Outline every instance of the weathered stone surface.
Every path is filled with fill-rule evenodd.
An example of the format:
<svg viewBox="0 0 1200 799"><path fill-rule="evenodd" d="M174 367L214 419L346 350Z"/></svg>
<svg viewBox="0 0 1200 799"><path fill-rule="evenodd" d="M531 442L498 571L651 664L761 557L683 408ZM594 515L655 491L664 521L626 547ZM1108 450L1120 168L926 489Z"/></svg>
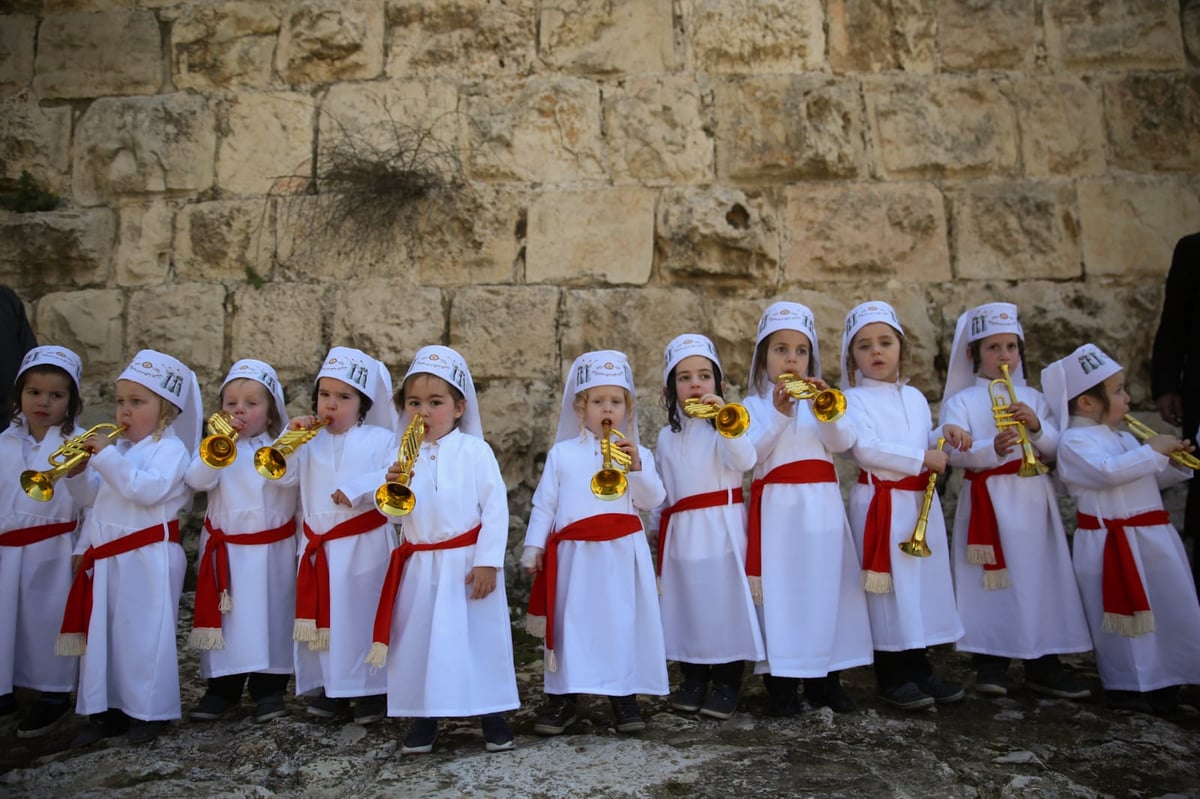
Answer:
<svg viewBox="0 0 1200 799"><path fill-rule="evenodd" d="M1194 182L1132 179L1128 180L1098 180L1081 183L1077 189L1083 236L1084 273L1090 275L1165 276L1175 242L1182 236L1196 231L1200 212L1200 195Z"/></svg>
<svg viewBox="0 0 1200 799"><path fill-rule="evenodd" d="M47 15L39 27L34 82L36 93L43 98L79 98L121 95L154 94L163 83L160 30L154 14L146 9L92 13L76 12L54 13Z"/></svg>
<svg viewBox="0 0 1200 799"><path fill-rule="evenodd" d="M1101 174L1105 167L1105 136L1102 95L1098 88L1081 80L1065 78L1030 78L1013 83L1011 94L1019 122L1021 157L1026 175L1036 177L1061 176L1089 177Z"/></svg>
<svg viewBox="0 0 1200 799"><path fill-rule="evenodd" d="M422 285L445 286L514 283L518 268L524 261L527 230L528 207L537 193L523 186L477 185L469 189L455 190L420 209L407 238L418 267L418 280Z"/></svg>
<svg viewBox="0 0 1200 799"><path fill-rule="evenodd" d="M984 173L1007 175L1015 169L1017 158L1017 129L1015 113L1003 94L999 81L988 79L935 78L927 81L910 79L872 80L865 85L868 118L873 129L877 160L884 173L893 177L910 176L968 175Z"/></svg>
<svg viewBox="0 0 1200 799"><path fill-rule="evenodd" d="M1042 36L1034 0L985 0L981 2L937 4L937 42L942 68L948 71L1009 70L1031 71L1035 68L1036 44Z"/></svg>
<svg viewBox="0 0 1200 799"><path fill-rule="evenodd" d="M1022 183L987 183L975 182L950 193L955 276L968 279L994 279L1023 280L1033 278L1071 279L1081 277L1081 230L1075 207L1075 193L1069 186Z"/></svg>
<svg viewBox="0 0 1200 799"><path fill-rule="evenodd" d="M0 213L0 282L15 286L38 287L41 291L102 286L111 274L117 221L109 208L29 214Z"/></svg>
<svg viewBox="0 0 1200 799"><path fill-rule="evenodd" d="M787 283L820 284L830 281L855 283L890 278L920 282L950 280L951 269L947 238L947 225L941 192L929 183L837 185L805 184L785 189L786 204L784 228L789 237L785 245L783 279Z"/></svg>
<svg viewBox="0 0 1200 799"><path fill-rule="evenodd" d="M706 278L732 285L744 285L746 280L759 285L773 285L777 278L780 250L780 219L770 200L762 193L749 193L730 188L715 187L711 189L666 189L659 200L655 233L660 272L666 279L683 284Z"/></svg>
<svg viewBox="0 0 1200 799"><path fill-rule="evenodd" d="M1181 0L1181 25L1186 53L1193 62L1200 61L1200 3L1195 0Z"/></svg>
<svg viewBox="0 0 1200 799"><path fill-rule="evenodd" d="M222 190L237 194L266 194L282 177L311 175L312 142L314 105L309 96L297 93L242 93L223 105L221 117L221 135L216 158L216 183Z"/></svg>
<svg viewBox="0 0 1200 799"><path fill-rule="evenodd" d="M45 188L61 195L69 192L71 113L68 107L43 107L24 94L11 99L0 101L0 182L15 182L23 171L27 171Z"/></svg>
<svg viewBox="0 0 1200 799"><path fill-rule="evenodd" d="M265 277L270 274L273 245L268 206L261 200L244 201L221 201L190 204L180 209L175 221L174 260L176 276L180 280L226 283L233 281L253 281L254 277Z"/></svg>
<svg viewBox="0 0 1200 799"><path fill-rule="evenodd" d="M1044 8L1046 51L1051 64L1082 68L1095 66L1107 69L1118 67L1149 68L1182 67L1184 60L1177 3L1154 0L1111 0L1101 3L1080 3L1073 0L1049 0Z"/></svg>
<svg viewBox="0 0 1200 799"><path fill-rule="evenodd" d="M86 289L82 290L47 294L38 301L35 323L40 343L53 343L68 347L79 354L84 364L85 384L112 380L126 364L124 345L124 320L125 302L120 291L104 289Z"/></svg>
<svg viewBox="0 0 1200 799"><path fill-rule="evenodd" d="M119 206L119 233L115 261L115 278L118 285L131 286L162 284L168 282L171 263L173 231L177 205L157 198L144 201L132 201Z"/></svg>
<svg viewBox="0 0 1200 799"><path fill-rule="evenodd" d="M1134 74L1107 81L1104 88L1105 114L1113 166L1134 172L1181 171L1200 174L1200 109L1200 76L1194 73L1168 76Z"/></svg>
<svg viewBox="0 0 1200 799"><path fill-rule="evenodd" d="M174 85L180 89L216 89L267 88L273 84L272 63L282 19L282 8L276 2L247 2L243 0L210 4L185 4L178 19L171 25L171 56Z"/></svg>
<svg viewBox="0 0 1200 799"><path fill-rule="evenodd" d="M446 343L447 301L444 291L434 288L401 288L393 281L375 279L339 288L332 296L332 343L357 347L383 361L393 373L393 382L398 384L412 358L422 345Z"/></svg>
<svg viewBox="0 0 1200 799"><path fill-rule="evenodd" d="M370 155L392 162L418 164L440 153L457 154L460 135L460 121L456 112L458 103L457 90L453 84L434 80L409 81L396 80L365 83L344 83L331 87L320 104L318 172L325 173L329 167L325 162L330 147L342 149L350 145L364 157ZM423 142L424 155L411 149L412 134L428 132L428 141Z"/></svg>
<svg viewBox="0 0 1200 799"><path fill-rule="evenodd" d="M545 381L494 379L483 380L474 371L481 365L477 359L467 359L476 385L477 397L486 438L497 458L509 490L518 489L514 495L527 500L540 477L545 454L553 444L554 428L561 406L562 387L558 380L559 369L557 361L550 363L554 377ZM528 507L528 502L518 500L510 526L518 541L511 542L509 552L519 551L525 532L524 520L515 516L518 508Z"/></svg>
<svg viewBox="0 0 1200 799"><path fill-rule="evenodd" d="M465 356L475 379L554 380L557 375L557 322L559 290L553 286L538 287L476 287L458 290L452 299L450 311L449 343Z"/></svg>
<svg viewBox="0 0 1200 799"><path fill-rule="evenodd" d="M766 73L771 74L803 72L822 68L825 57L824 14L819 0L754 0L732 3L721 0L686 0L682 4L681 20L689 53L689 67L701 72Z"/></svg>
<svg viewBox="0 0 1200 799"><path fill-rule="evenodd" d="M249 357L261 359L275 367L282 381L298 380L309 388L327 349L322 340L322 324L326 314L326 287L292 283L269 282L260 288L244 283L232 293L231 304L230 355L226 367L235 359ZM288 392L289 407L308 408L309 390Z"/></svg>
<svg viewBox="0 0 1200 799"><path fill-rule="evenodd" d="M206 100L199 95L173 94L144 98L101 99L92 104L77 125L73 150L73 184L76 202L85 205L98 205L116 195L148 193L203 191L212 185L216 142L214 118Z"/></svg>
<svg viewBox="0 0 1200 799"><path fill-rule="evenodd" d="M132 354L143 348L152 348L177 357L200 375L210 376L228 365L224 359L224 292L212 290L210 284L178 282L165 286L134 290L129 294L126 331L126 352Z"/></svg>
<svg viewBox="0 0 1200 799"><path fill-rule="evenodd" d="M926 75L935 71L936 65L937 10L945 6L930 0L890 0L882 3L875 0L829 0L827 16L829 31L829 62L835 73L900 71Z"/></svg>
<svg viewBox="0 0 1200 799"><path fill-rule="evenodd" d="M472 177L481 180L523 180L548 183L560 183L602 178L604 174L599 87L590 81L566 77L538 78L513 84L501 83L477 84L464 91L464 110L470 126L469 171Z"/></svg>
<svg viewBox="0 0 1200 799"><path fill-rule="evenodd" d="M721 179L735 181L788 181L810 178L854 178L865 174L863 114L858 84L821 76L782 76L726 78L715 83L717 172Z"/></svg>
<svg viewBox="0 0 1200 799"><path fill-rule="evenodd" d="M35 15L13 14L5 17L4 23L0 28L0 97L12 95L20 92L30 85L34 72L34 50L37 21Z"/></svg>
<svg viewBox="0 0 1200 799"><path fill-rule="evenodd" d="M613 3L606 0L550 0L540 4L539 23L539 55L550 66L575 74L634 74L668 70L674 66L673 47L672 3L668 0L643 0L637 3Z"/></svg>
<svg viewBox="0 0 1200 799"><path fill-rule="evenodd" d="M349 205L336 195L279 197L274 203L277 271L276 278L284 281L327 282L367 279L386 276L396 280L398 285L415 285L415 267L404 230L361 229L352 210L359 205L350 198Z"/></svg>
<svg viewBox="0 0 1200 799"><path fill-rule="evenodd" d="M611 169L615 180L631 179L644 184L690 184L711 182L715 175L713 129L713 99L711 86L702 77L647 76L629 79L619 86L605 92L604 115Z"/></svg>
<svg viewBox="0 0 1200 799"><path fill-rule="evenodd" d="M653 245L655 192L634 188L615 188L585 192L542 194L531 206L529 212L525 275L528 283L570 283L645 284L650 276Z"/></svg>
<svg viewBox="0 0 1200 799"><path fill-rule="evenodd" d="M306 85L330 83L339 80L360 80L378 77L382 73L384 16L383 3L370 0L305 0L289 6L289 12L283 23L276 51L276 69L289 83Z"/></svg>
<svg viewBox="0 0 1200 799"><path fill-rule="evenodd" d="M386 74L395 77L418 75L470 77L528 74L537 58L537 3L533 0L519 0L499 4L484 0L386 0L387 48Z"/></svg>

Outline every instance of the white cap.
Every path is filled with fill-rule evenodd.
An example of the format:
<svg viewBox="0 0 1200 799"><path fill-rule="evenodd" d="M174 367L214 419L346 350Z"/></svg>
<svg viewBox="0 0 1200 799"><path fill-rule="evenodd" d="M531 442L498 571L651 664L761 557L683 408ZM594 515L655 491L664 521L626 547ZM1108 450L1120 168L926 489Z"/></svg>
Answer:
<svg viewBox="0 0 1200 799"><path fill-rule="evenodd" d="M613 350L602 350L586 353L577 357L573 363L565 384L559 422L555 442L573 439L581 434L581 421L574 408L574 401L577 394L588 389L601 386L616 386L627 390L632 405L630 427L622 431L626 437L638 443L638 420L636 408L636 397L632 377L632 371L627 358L623 353Z"/></svg>
<svg viewBox="0 0 1200 799"><path fill-rule="evenodd" d="M449 347L438 345L429 345L418 350L402 381L402 387L413 374L427 374L439 377L458 390L464 397L466 406L460 421L460 429L465 433L482 439L484 437L474 384L466 362L461 354Z"/></svg>
<svg viewBox="0 0 1200 799"><path fill-rule="evenodd" d="M664 385L669 379L670 372L684 359L693 355L697 355L707 358L719 369L721 368L715 346L710 339L702 335L693 333L686 333L675 338L666 347L664 351L664 364L663 375Z"/></svg>
<svg viewBox="0 0 1200 799"><path fill-rule="evenodd" d="M1059 429L1065 429L1068 423L1068 405L1069 401L1122 370L1122 366L1113 360L1093 344L1089 343L1078 348L1067 357L1049 364L1042 372L1042 388Z"/></svg>
<svg viewBox="0 0 1200 799"><path fill-rule="evenodd" d="M180 361L172 356L152 350L140 350L117 379L138 383L178 408L180 413L170 426L190 452L194 452L199 444L202 431L202 406L199 383L194 373Z"/></svg>
<svg viewBox="0 0 1200 799"><path fill-rule="evenodd" d="M366 423L386 428L395 432L398 425L398 417L391 400L392 384L389 371L383 363L357 349L338 346L329 351L314 381L314 385L323 377L330 377L341 381L355 388L371 399L373 405L364 418Z"/></svg>
<svg viewBox="0 0 1200 799"><path fill-rule="evenodd" d="M1012 333L1023 341L1023 331L1019 322L1017 305L1005 302L995 302L978 306L963 313L958 319L950 355L947 377L943 394L943 400L972 385L975 380L975 369L968 355L969 344L997 334ZM1026 381L1023 361L1010 376L1014 385L1024 385Z"/></svg>
<svg viewBox="0 0 1200 799"><path fill-rule="evenodd" d="M749 377L750 382L754 380L759 365L757 359L759 345L772 333L781 330L793 330L804 334L809 340L811 353L810 358L812 375L820 377L822 373L819 354L819 345L812 312L808 307L797 303L780 301L772 304L764 312L758 324ZM758 384L751 384L748 390L763 397L770 393L771 387L763 380ZM802 379L808 375L797 375Z"/></svg>
<svg viewBox="0 0 1200 799"><path fill-rule="evenodd" d="M38 346L28 351L24 357L17 373L17 378L32 367L46 365L55 366L65 371L75 383L77 391L81 391L82 362L78 355L65 347L57 346Z"/></svg>
<svg viewBox="0 0 1200 799"><path fill-rule="evenodd" d="M238 379L248 379L259 383L266 388L273 401L281 422L282 427L286 428L288 421L282 386L273 367L265 362L254 359L241 359L233 364L221 385L221 390L232 381Z"/></svg>
<svg viewBox="0 0 1200 799"><path fill-rule="evenodd" d="M850 351L850 345L855 335L864 327L872 323L881 322L893 327L902 338L906 335L892 306L885 302L876 300L862 303L849 311L846 317L842 341L842 375L841 382L843 386L850 385L850 373L860 374L856 368L847 362Z"/></svg>

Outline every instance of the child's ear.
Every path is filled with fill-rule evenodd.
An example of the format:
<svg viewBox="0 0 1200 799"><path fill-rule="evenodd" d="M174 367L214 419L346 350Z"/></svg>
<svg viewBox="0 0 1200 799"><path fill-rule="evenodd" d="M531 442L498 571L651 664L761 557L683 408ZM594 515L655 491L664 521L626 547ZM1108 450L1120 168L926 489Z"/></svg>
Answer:
<svg viewBox="0 0 1200 799"><path fill-rule="evenodd" d="M454 419L460 419L465 412L466 402L464 398L459 400L455 400L455 408Z"/></svg>
<svg viewBox="0 0 1200 799"><path fill-rule="evenodd" d="M974 353L969 343L966 346L966 352L969 362L973 364L975 363Z"/></svg>

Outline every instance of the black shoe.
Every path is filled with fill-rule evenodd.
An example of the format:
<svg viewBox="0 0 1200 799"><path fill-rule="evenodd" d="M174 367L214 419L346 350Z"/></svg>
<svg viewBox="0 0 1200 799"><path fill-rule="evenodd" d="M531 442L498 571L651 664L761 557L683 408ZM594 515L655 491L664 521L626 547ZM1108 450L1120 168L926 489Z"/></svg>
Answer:
<svg viewBox="0 0 1200 799"><path fill-rule="evenodd" d="M992 696L1004 696L1008 695L1007 682L1007 676L1005 672L987 669L982 669L977 672L975 689L977 693Z"/></svg>
<svg viewBox="0 0 1200 799"><path fill-rule="evenodd" d="M156 739L165 733L169 726L169 722L160 720L152 721L144 721L136 719L131 719L129 726L128 738L131 744L139 744L148 743Z"/></svg>
<svg viewBox="0 0 1200 799"><path fill-rule="evenodd" d="M538 717L535 724L535 733L542 735L560 735L576 720L576 698L574 694L547 695L547 703L543 708Z"/></svg>
<svg viewBox="0 0 1200 799"><path fill-rule="evenodd" d="M89 746L103 739L120 735L126 732L129 726L129 719L120 711L111 710L104 713L94 714L88 717L88 722L84 729L77 733L69 744L69 748L81 748Z"/></svg>
<svg viewBox="0 0 1200 799"><path fill-rule="evenodd" d="M1165 715L1173 713L1178 708L1178 694L1180 686L1170 686L1147 692L1146 696L1152 712L1156 714Z"/></svg>
<svg viewBox="0 0 1200 799"><path fill-rule="evenodd" d="M611 696L610 701L614 723L616 730L625 733L630 733L644 731L646 724L642 717L640 708L635 695L627 695L623 696Z"/></svg>
<svg viewBox="0 0 1200 799"><path fill-rule="evenodd" d="M401 754L424 754L432 752L438 735L439 728L438 719L434 718L414 718L411 723L408 731L401 745Z"/></svg>
<svg viewBox="0 0 1200 799"><path fill-rule="evenodd" d="M1067 671L1060 669L1037 675L1030 675L1027 671L1025 684L1028 688L1037 693L1052 697L1077 700L1091 697L1091 691L1077 682Z"/></svg>
<svg viewBox="0 0 1200 799"><path fill-rule="evenodd" d="M916 681L917 687L924 693L932 697L937 704L950 704L962 701L965 697L965 690L960 683L952 681L944 681L935 674L931 674Z"/></svg>
<svg viewBox="0 0 1200 799"><path fill-rule="evenodd" d="M836 713L842 714L852 712L857 709L856 703L846 692L841 683L839 675L833 674L824 678L804 679L804 694L809 703L815 707L827 706Z"/></svg>
<svg viewBox="0 0 1200 799"><path fill-rule="evenodd" d="M9 693L4 695L0 696L0 721L17 713L17 706L14 694Z"/></svg>
<svg viewBox="0 0 1200 799"><path fill-rule="evenodd" d="M671 696L671 708L683 712L696 712L703 705L707 688L707 684L685 679Z"/></svg>
<svg viewBox="0 0 1200 799"><path fill-rule="evenodd" d="M483 716L481 720L481 727L486 746L486 751L491 752L509 751L515 748L514 736L508 723L502 714L497 713Z"/></svg>
<svg viewBox="0 0 1200 799"><path fill-rule="evenodd" d="M282 695L270 695L256 700L255 722L264 723L268 721L289 715Z"/></svg>
<svg viewBox="0 0 1200 799"><path fill-rule="evenodd" d="M309 697L306 712L312 716L323 719L333 718L347 706L346 700L330 698L323 693Z"/></svg>
<svg viewBox="0 0 1200 799"><path fill-rule="evenodd" d="M1106 704L1109 709L1146 713L1151 713L1152 709L1149 699L1145 693L1133 691L1115 690L1108 690L1106 694Z"/></svg>
<svg viewBox="0 0 1200 799"><path fill-rule="evenodd" d="M32 707L27 715L17 726L17 737L25 739L41 737L50 733L70 714L71 706L70 701L50 701L43 697Z"/></svg>
<svg viewBox="0 0 1200 799"><path fill-rule="evenodd" d="M738 702L738 695L737 690L730 686L720 683L714 682L708 695L699 711L702 715L722 720L730 718L736 710Z"/></svg>
<svg viewBox="0 0 1200 799"><path fill-rule="evenodd" d="M239 703L213 693L206 693L197 705L189 711L189 718L198 721L213 721L221 718L235 709Z"/></svg>
<svg viewBox="0 0 1200 799"><path fill-rule="evenodd" d="M886 703L903 710L917 710L932 707L935 703L935 698L926 693L914 682L907 682L897 686L880 687L877 692L879 699Z"/></svg>
<svg viewBox="0 0 1200 799"><path fill-rule="evenodd" d="M778 717L792 717L801 713L802 707L799 695L799 678L782 678L767 674L762 678L767 691L769 703L768 709L771 716Z"/></svg>
<svg viewBox="0 0 1200 799"><path fill-rule="evenodd" d="M364 726L381 720L386 717L386 695L374 695L360 698L355 702L354 713L354 723Z"/></svg>

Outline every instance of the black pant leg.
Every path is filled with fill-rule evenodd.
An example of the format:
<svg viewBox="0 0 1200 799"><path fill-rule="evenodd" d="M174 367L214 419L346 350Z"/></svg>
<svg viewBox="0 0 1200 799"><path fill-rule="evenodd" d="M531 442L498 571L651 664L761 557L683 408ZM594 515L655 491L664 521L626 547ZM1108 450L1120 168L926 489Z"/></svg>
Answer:
<svg viewBox="0 0 1200 799"><path fill-rule="evenodd" d="M740 688L744 673L745 661L739 660L726 663L713 665L710 671L712 682L723 684L732 688L736 691Z"/></svg>
<svg viewBox="0 0 1200 799"><path fill-rule="evenodd" d="M874 654L874 669L878 688L885 689L901 685L911 680L907 673L906 652L893 652L876 650Z"/></svg>
<svg viewBox="0 0 1200 799"><path fill-rule="evenodd" d="M255 701L272 696L284 696L291 675L287 674L259 673L251 673L248 680L248 690L251 697Z"/></svg>
<svg viewBox="0 0 1200 799"><path fill-rule="evenodd" d="M233 703L239 702L247 677L245 673L220 677L210 678L207 682L207 692L221 697Z"/></svg>
<svg viewBox="0 0 1200 799"><path fill-rule="evenodd" d="M680 661L679 665L681 673L685 682L707 685L711 677L712 667L708 664L689 663Z"/></svg>
<svg viewBox="0 0 1200 799"><path fill-rule="evenodd" d="M991 674L1005 674L1008 670L1011 663L1010 658L978 653L972 654L972 666L976 672Z"/></svg>

